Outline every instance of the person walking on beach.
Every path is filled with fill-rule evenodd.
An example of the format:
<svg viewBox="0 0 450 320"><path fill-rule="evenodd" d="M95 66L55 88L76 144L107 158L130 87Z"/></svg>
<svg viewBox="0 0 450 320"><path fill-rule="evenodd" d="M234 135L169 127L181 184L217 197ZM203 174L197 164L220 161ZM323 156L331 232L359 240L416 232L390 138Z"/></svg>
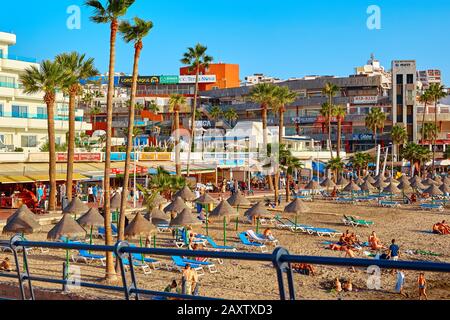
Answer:
<svg viewBox="0 0 450 320"><path fill-rule="evenodd" d="M188 295L192 295L197 285L198 281L198 275L196 271L191 268L190 264L186 264L186 265L182 272L182 281L184 290L184 294Z"/></svg>
<svg viewBox="0 0 450 320"><path fill-rule="evenodd" d="M407 298L409 298L409 296L408 294L404 292L405 276L405 275L402 271L398 270L397 273L397 280L395 290L396 293L398 293Z"/></svg>
<svg viewBox="0 0 450 320"><path fill-rule="evenodd" d="M428 299L426 291L426 281L424 273L420 273L418 279L419 298L419 300L422 300L422 296L425 300L429 300Z"/></svg>
<svg viewBox="0 0 450 320"><path fill-rule="evenodd" d="M398 261L399 255L399 247L396 243L396 239L392 239L391 245L390 245L388 253L388 258L392 260L393 261ZM391 272L391 274L394 274L396 270L394 268Z"/></svg>

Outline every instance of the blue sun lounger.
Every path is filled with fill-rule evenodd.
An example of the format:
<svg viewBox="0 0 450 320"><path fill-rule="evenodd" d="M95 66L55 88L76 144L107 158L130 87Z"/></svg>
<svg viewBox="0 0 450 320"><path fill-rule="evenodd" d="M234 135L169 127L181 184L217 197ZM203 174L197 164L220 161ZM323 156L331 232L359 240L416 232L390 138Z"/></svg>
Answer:
<svg viewBox="0 0 450 320"><path fill-rule="evenodd" d="M229 246L225 246L217 245L217 243L210 237L206 237L207 242L210 244L212 249L216 251L233 251L233 252L237 251L235 247Z"/></svg>
<svg viewBox="0 0 450 320"><path fill-rule="evenodd" d="M332 237L341 234L341 233L333 229L325 228L312 228L307 230L309 234L313 235L314 234L315 234L320 237L325 236L327 236Z"/></svg>
<svg viewBox="0 0 450 320"><path fill-rule="evenodd" d="M262 253L264 253L268 252L268 251L267 247L263 244L259 243L251 242L247 239L246 234L244 231L243 233L239 233L238 236L244 248L258 248L260 249Z"/></svg>
<svg viewBox="0 0 450 320"><path fill-rule="evenodd" d="M422 210L431 211L438 211L440 212L444 211L444 207L440 204L424 203L425 204L421 204L420 207Z"/></svg>
<svg viewBox="0 0 450 320"><path fill-rule="evenodd" d="M100 238L104 239L106 234L105 232L105 228L103 227L98 227L97 232L97 236L102 237ZM112 233L113 237L117 237L118 235L117 231L117 227L115 227L112 223L111 227L112 229Z"/></svg>
<svg viewBox="0 0 450 320"><path fill-rule="evenodd" d="M183 257L182 260L184 263L188 263L192 265L198 265L203 267L207 267L210 273L217 273L218 271L214 263L212 263L208 261L200 261L189 259Z"/></svg>
<svg viewBox="0 0 450 320"><path fill-rule="evenodd" d="M106 257L102 255L98 255L89 253L87 250L79 250L79 251L78 255L72 255L72 261L76 263L80 260L84 261L84 263L89 264L93 262L99 262L103 265L101 266L106 266Z"/></svg>
<svg viewBox="0 0 450 320"><path fill-rule="evenodd" d="M188 263L192 269L196 270L199 276L202 275L204 275L204 271L202 265L198 264L197 262L195 263L190 263L184 262L182 258L178 256L171 256L173 262L173 266L178 270L181 272L185 268Z"/></svg>

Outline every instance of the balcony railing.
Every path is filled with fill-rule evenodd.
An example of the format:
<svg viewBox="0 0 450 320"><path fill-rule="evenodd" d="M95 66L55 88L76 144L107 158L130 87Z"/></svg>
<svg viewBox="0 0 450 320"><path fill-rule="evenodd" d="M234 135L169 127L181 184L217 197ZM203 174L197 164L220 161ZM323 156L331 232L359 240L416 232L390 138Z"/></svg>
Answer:
<svg viewBox="0 0 450 320"><path fill-rule="evenodd" d="M48 118L47 114L29 114L27 113L19 114L7 112L0 112L0 117L7 118L26 119L47 120ZM68 121L70 117L66 116L55 116L54 119L56 121ZM77 117L76 116L75 121L79 122L83 122L83 117Z"/></svg>
<svg viewBox="0 0 450 320"><path fill-rule="evenodd" d="M6 54L1 54L0 52L0 58L3 59L19 61L33 63L37 63L37 59L33 58L26 57L22 56Z"/></svg>

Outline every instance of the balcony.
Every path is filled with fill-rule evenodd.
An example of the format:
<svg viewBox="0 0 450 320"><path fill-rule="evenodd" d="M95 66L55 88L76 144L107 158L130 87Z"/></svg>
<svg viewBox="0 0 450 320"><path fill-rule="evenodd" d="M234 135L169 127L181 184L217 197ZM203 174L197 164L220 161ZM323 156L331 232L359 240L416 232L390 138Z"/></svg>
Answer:
<svg viewBox="0 0 450 320"><path fill-rule="evenodd" d="M0 113L0 128L16 128L28 130L29 129L43 129L47 130L47 120L48 118L46 114L20 114L4 113ZM55 116L55 130L68 130L68 117L62 116ZM92 125L88 123L84 122L82 117L76 117L76 126L77 130L83 131L92 130Z"/></svg>

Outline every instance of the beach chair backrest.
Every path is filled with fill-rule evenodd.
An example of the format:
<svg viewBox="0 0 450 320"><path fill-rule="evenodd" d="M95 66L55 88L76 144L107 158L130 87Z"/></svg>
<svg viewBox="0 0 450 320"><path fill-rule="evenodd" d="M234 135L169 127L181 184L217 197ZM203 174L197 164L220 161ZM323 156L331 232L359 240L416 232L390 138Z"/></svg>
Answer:
<svg viewBox="0 0 450 320"><path fill-rule="evenodd" d="M214 247L215 248L217 248L217 244L215 242L211 237L207 237L206 239L210 245Z"/></svg>
<svg viewBox="0 0 450 320"><path fill-rule="evenodd" d="M250 244L250 243L245 234L246 233L241 233L240 232L239 237L242 243L246 245Z"/></svg>
<svg viewBox="0 0 450 320"><path fill-rule="evenodd" d="M252 239L259 240L260 240L257 234L252 230L247 230L246 232L250 238L251 237Z"/></svg>
<svg viewBox="0 0 450 320"><path fill-rule="evenodd" d="M113 233L118 233L118 230L115 224L111 224L111 226Z"/></svg>
<svg viewBox="0 0 450 320"><path fill-rule="evenodd" d="M180 266L184 266L186 264L184 263L182 258L178 256L173 256L171 257L173 261L174 261L176 265Z"/></svg>

